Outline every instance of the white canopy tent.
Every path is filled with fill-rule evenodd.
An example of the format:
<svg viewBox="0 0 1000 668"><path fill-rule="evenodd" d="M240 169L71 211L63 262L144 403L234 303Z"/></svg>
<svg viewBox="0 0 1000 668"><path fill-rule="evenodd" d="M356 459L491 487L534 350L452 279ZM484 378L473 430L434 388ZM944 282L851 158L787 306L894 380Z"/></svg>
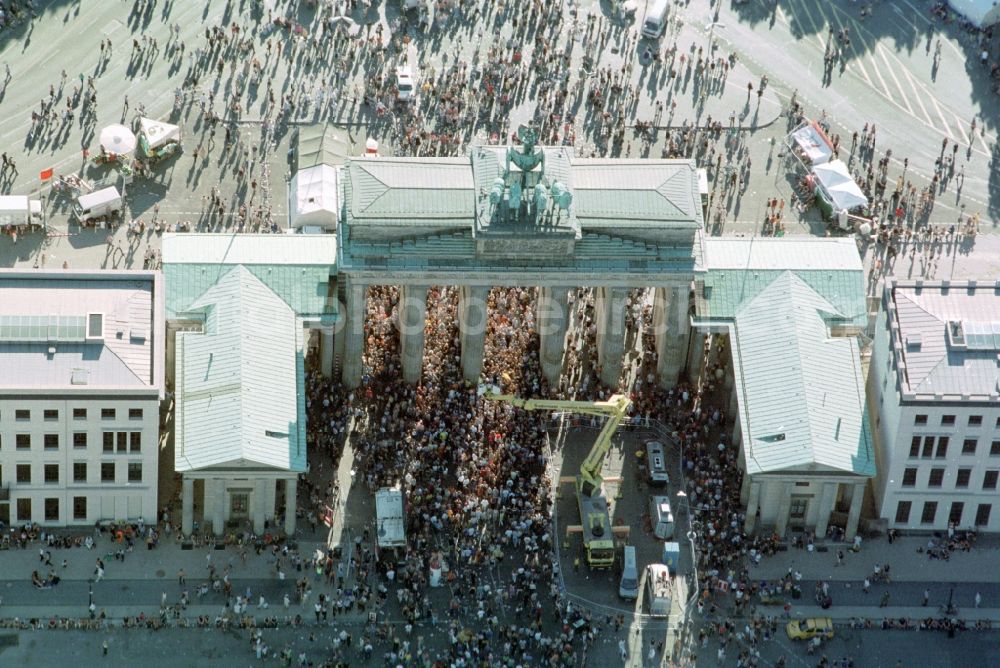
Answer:
<svg viewBox="0 0 1000 668"><path fill-rule="evenodd" d="M145 140L148 149L152 149L157 148L171 141L180 141L181 132L179 126L146 118L140 118L140 134Z"/></svg>
<svg viewBox="0 0 1000 668"><path fill-rule="evenodd" d="M966 19L977 27L984 28L1000 22L1000 0L948 0L950 5L954 11L964 16Z"/></svg>
<svg viewBox="0 0 1000 668"><path fill-rule="evenodd" d="M844 162L840 160L835 160L827 163L813 166L813 171L818 185L828 196L836 211L848 211L858 207L868 206L868 199L854 180Z"/></svg>
<svg viewBox="0 0 1000 668"><path fill-rule="evenodd" d="M338 220L340 206L338 181L339 177L339 169L325 164L320 164L297 171L290 181L290 227L294 229L305 227L320 227L330 230L335 230Z"/></svg>
<svg viewBox="0 0 1000 668"><path fill-rule="evenodd" d="M101 146L105 152L119 155L124 154L128 154L135 150L137 143L136 137L128 127L120 124L113 124L102 129L99 137L99 141Z"/></svg>
<svg viewBox="0 0 1000 668"><path fill-rule="evenodd" d="M791 136L797 146L814 166L828 162L833 156L833 149L820 129L813 121L801 126L793 132Z"/></svg>

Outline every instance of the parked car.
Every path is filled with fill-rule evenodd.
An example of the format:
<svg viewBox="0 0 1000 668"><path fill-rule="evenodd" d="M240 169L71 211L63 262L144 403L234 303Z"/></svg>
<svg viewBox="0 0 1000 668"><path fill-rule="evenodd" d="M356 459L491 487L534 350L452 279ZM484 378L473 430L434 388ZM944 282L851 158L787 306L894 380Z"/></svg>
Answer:
<svg viewBox="0 0 1000 668"><path fill-rule="evenodd" d="M808 618L808 619L792 621L786 625L786 631L789 638L793 640L802 639L808 640L818 637L829 639L834 638L834 630L831 618Z"/></svg>

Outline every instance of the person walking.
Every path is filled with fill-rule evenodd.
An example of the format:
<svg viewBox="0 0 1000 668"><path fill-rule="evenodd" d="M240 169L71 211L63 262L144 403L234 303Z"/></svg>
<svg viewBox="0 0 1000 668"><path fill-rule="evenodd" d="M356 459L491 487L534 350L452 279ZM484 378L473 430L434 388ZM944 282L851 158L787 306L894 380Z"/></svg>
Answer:
<svg viewBox="0 0 1000 668"><path fill-rule="evenodd" d="M105 639L102 644L102 655L107 657L109 649L109 645L108 640Z"/></svg>
<svg viewBox="0 0 1000 668"><path fill-rule="evenodd" d="M887 607L890 598L890 594L888 590L883 593L879 606L881 608Z"/></svg>
<svg viewBox="0 0 1000 668"><path fill-rule="evenodd" d="M923 599L922 606L926 607L928 605L930 593L929 589L925 589L923 593Z"/></svg>
<svg viewBox="0 0 1000 668"><path fill-rule="evenodd" d="M186 582L186 574L183 568L178 571L178 581L180 586L184 586Z"/></svg>
<svg viewBox="0 0 1000 668"><path fill-rule="evenodd" d="M981 603L982 598L980 593L976 592L974 600L975 608L979 608Z"/></svg>

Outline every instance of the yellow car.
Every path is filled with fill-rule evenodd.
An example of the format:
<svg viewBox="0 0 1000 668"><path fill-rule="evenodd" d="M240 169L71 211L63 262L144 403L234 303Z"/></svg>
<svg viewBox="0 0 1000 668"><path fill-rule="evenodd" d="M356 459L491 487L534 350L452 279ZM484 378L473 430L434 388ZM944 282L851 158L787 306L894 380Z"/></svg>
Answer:
<svg viewBox="0 0 1000 668"><path fill-rule="evenodd" d="M834 630L831 618L810 618L802 620L792 621L786 625L786 631L789 638L793 640L800 639L810 639L818 637L829 639L834 638Z"/></svg>

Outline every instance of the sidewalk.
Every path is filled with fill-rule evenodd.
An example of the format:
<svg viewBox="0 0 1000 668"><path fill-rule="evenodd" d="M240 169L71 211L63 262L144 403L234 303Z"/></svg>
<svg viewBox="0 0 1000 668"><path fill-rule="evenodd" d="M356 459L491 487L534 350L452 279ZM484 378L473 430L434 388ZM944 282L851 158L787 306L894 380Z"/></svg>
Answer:
<svg viewBox="0 0 1000 668"><path fill-rule="evenodd" d="M750 576L756 580L777 580L791 570L800 572L803 580L860 581L872 574L876 564L890 564L892 582L988 582L1000 584L1000 571L995 567L1000 561L1000 536L980 535L970 552L952 552L949 562L928 558L926 553L917 553L918 548L926 548L929 536L909 536L897 538L891 545L886 538L865 540L859 553L850 552L845 544L826 544L829 551L823 552L792 548L763 559L759 565L750 567ZM844 551L844 565L835 567L837 549Z"/></svg>
<svg viewBox="0 0 1000 668"><path fill-rule="evenodd" d="M940 619L945 617L937 607L923 607L919 606L899 607L890 606L883 608L875 606L834 606L825 610L818 606L792 606L792 619L800 619L816 617L828 617L837 623L845 623L853 619L871 619L878 622L885 618L896 620L904 618L909 620ZM986 620L996 626L1000 626L1000 608L958 608L953 618L963 620L968 624ZM781 606L774 606L771 612L765 612L770 609L766 607L759 607L757 612L763 612L780 618L782 613Z"/></svg>

